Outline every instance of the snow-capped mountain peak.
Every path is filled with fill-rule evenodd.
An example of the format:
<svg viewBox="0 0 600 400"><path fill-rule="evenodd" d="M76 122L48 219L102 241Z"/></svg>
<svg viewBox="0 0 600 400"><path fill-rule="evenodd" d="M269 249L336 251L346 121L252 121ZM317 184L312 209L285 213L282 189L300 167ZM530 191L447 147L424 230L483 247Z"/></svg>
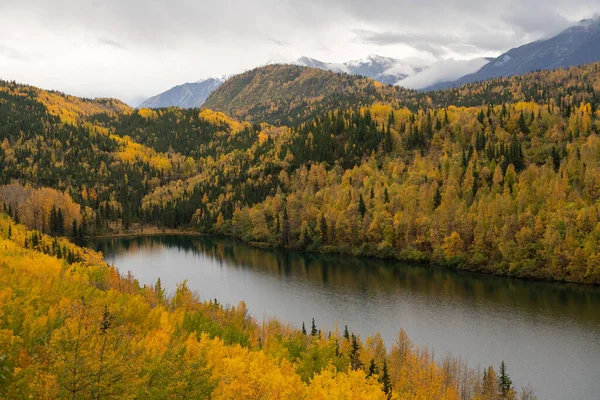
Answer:
<svg viewBox="0 0 600 400"><path fill-rule="evenodd" d="M422 69L422 65L416 66L406 66L400 60L375 54L371 54L363 59L356 59L341 63L324 62L316 59L304 56L296 60L292 64L299 65L337 72L344 72L355 75L362 75L379 81L388 84L394 84L403 79L410 74L415 73Z"/></svg>

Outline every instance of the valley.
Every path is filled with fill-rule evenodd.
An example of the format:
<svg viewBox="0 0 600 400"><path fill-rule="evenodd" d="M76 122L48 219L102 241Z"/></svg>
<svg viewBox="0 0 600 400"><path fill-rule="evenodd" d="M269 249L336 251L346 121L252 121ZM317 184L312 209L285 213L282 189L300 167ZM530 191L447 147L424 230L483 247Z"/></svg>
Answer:
<svg viewBox="0 0 600 400"><path fill-rule="evenodd" d="M356 398L509 399L534 400L534 390L542 398L562 397L592 398L598 389L593 374L597 362L598 292L600 281L600 62L465 84L459 87L424 92L388 85L366 77L297 65L267 65L230 77L210 94L201 108L133 108L116 99L86 99L10 81L0 81L0 393L7 398L169 398L173 397L256 398Z"/></svg>

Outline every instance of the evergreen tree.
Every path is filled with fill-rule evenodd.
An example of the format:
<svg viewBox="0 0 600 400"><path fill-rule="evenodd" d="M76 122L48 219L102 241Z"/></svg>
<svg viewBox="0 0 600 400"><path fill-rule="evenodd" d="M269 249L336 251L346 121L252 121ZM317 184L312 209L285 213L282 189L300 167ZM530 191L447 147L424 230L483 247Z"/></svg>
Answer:
<svg viewBox="0 0 600 400"><path fill-rule="evenodd" d="M328 234L327 230L328 230L326 218L325 218L324 214L321 214L320 222L320 226L321 238L322 244L327 244L328 240Z"/></svg>
<svg viewBox="0 0 600 400"><path fill-rule="evenodd" d="M388 400L392 398L392 391L391 378L390 378L386 359L384 359L383 363L382 372L379 378L380 382L382 385L382 389L386 395Z"/></svg>
<svg viewBox="0 0 600 400"><path fill-rule="evenodd" d="M553 165L555 172L558 172L559 168L560 168L561 158L560 152L558 150L554 145L552 148L551 154L553 162Z"/></svg>
<svg viewBox="0 0 600 400"><path fill-rule="evenodd" d="M356 370L361 369L363 365L361 360L360 359L360 344L357 337L353 334L352 335L351 349L350 358L351 369Z"/></svg>
<svg viewBox="0 0 600 400"><path fill-rule="evenodd" d="M57 233L57 224L56 219L57 221L56 212L56 208L53 204L53 206L50 213L50 234L54 235L55 234Z"/></svg>
<svg viewBox="0 0 600 400"><path fill-rule="evenodd" d="M379 374L378 373L378 369L375 363L375 359L371 359L368 370L367 377L368 377Z"/></svg>
<svg viewBox="0 0 600 400"><path fill-rule="evenodd" d="M318 331L316 327L315 320L316 319L312 318L311 335L312 336L316 336L318 335Z"/></svg>
<svg viewBox="0 0 600 400"><path fill-rule="evenodd" d="M71 231L71 237L73 238L77 238L78 234L77 223L75 219L73 219Z"/></svg>
<svg viewBox="0 0 600 400"><path fill-rule="evenodd" d="M500 367L498 379L498 385L499 389L502 399L507 398L507 396L512 390L512 381L508 375L506 370L506 366L504 361L502 361Z"/></svg>
<svg viewBox="0 0 600 400"><path fill-rule="evenodd" d="M525 114L521 111L518 122L517 121L517 126L520 131L525 134L528 134L529 132L526 121L524 115Z"/></svg>
<svg viewBox="0 0 600 400"><path fill-rule="evenodd" d="M436 209L440 206L441 202L441 193L439 184L436 188L436 191L434 195L434 209Z"/></svg>
<svg viewBox="0 0 600 400"><path fill-rule="evenodd" d="M364 200L362 196L362 194L360 194L359 201L359 211L363 219L366 212L366 206Z"/></svg>
<svg viewBox="0 0 600 400"><path fill-rule="evenodd" d="M306 323L302 322L302 331L303 335L306 335L307 333L306 329L305 324Z"/></svg>

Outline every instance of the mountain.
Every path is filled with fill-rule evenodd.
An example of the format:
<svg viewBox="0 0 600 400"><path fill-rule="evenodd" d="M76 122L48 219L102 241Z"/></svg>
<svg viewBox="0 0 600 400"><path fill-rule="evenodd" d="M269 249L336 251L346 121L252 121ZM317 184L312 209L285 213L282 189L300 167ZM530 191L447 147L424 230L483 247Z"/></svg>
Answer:
<svg viewBox="0 0 600 400"><path fill-rule="evenodd" d="M373 54L364 59L353 60L342 63L331 63L322 61L307 57L302 57L292 63L293 64L337 72L345 72L350 74L363 76L371 78L385 84L395 84L410 75L418 73L424 69L424 65L421 63L410 64L394 58L386 57Z"/></svg>
<svg viewBox="0 0 600 400"><path fill-rule="evenodd" d="M312 117L334 109L369 105L376 101L392 100L399 88L385 85L369 78L296 65L280 64L260 67L232 77L211 94L205 103L205 107L228 114L235 118L256 122L266 122L277 125L282 124L287 125L308 120Z"/></svg>
<svg viewBox="0 0 600 400"><path fill-rule="evenodd" d="M379 56L373 54L364 59L354 60L343 63L330 63L307 57L302 57L289 64L302 66L340 73L346 73L368 77L385 84L394 84L410 75L417 74L425 69L424 63L416 62L412 64L394 58ZM137 108L158 108L176 106L183 108L194 108L201 107L212 92L222 85L227 77L215 77L176 86L141 103ZM279 60L272 60L265 65L288 64Z"/></svg>
<svg viewBox="0 0 600 400"><path fill-rule="evenodd" d="M585 19L549 39L536 41L510 50L489 62L476 72L466 75L459 79L451 82L446 82L434 85L428 88L434 90L460 86L466 83L485 80L497 77L523 74L541 69L554 69L580 65L600 61L600 16L590 19Z"/></svg>
<svg viewBox="0 0 600 400"><path fill-rule="evenodd" d="M152 97L140 104L137 108L158 108L176 106L183 108L197 108L202 106L210 94L220 86L225 81L226 77L213 77L195 82L182 84L174 87L162 93Z"/></svg>

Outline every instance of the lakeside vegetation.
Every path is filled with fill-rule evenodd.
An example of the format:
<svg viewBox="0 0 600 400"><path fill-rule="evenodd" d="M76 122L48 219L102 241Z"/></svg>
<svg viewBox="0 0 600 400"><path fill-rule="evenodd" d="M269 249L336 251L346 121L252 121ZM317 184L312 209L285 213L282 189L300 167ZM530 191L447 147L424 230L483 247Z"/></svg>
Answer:
<svg viewBox="0 0 600 400"><path fill-rule="evenodd" d="M309 328L297 329L273 318L260 322L250 317L244 303L226 308L215 300L203 301L182 282L172 296L167 296L159 280L151 287L141 287L131 274L124 275L104 261L99 253L75 245L63 238L52 237L17 224L5 214L0 214L0 396L8 398L71 399L128 398L190 398L405 399L535 399L531 388L514 389L504 365L477 370L468 367L463 360L449 356L437 363L430 352L413 345L403 331L399 332L396 343L388 350L379 335L363 339L347 331L321 332L313 320Z"/></svg>

